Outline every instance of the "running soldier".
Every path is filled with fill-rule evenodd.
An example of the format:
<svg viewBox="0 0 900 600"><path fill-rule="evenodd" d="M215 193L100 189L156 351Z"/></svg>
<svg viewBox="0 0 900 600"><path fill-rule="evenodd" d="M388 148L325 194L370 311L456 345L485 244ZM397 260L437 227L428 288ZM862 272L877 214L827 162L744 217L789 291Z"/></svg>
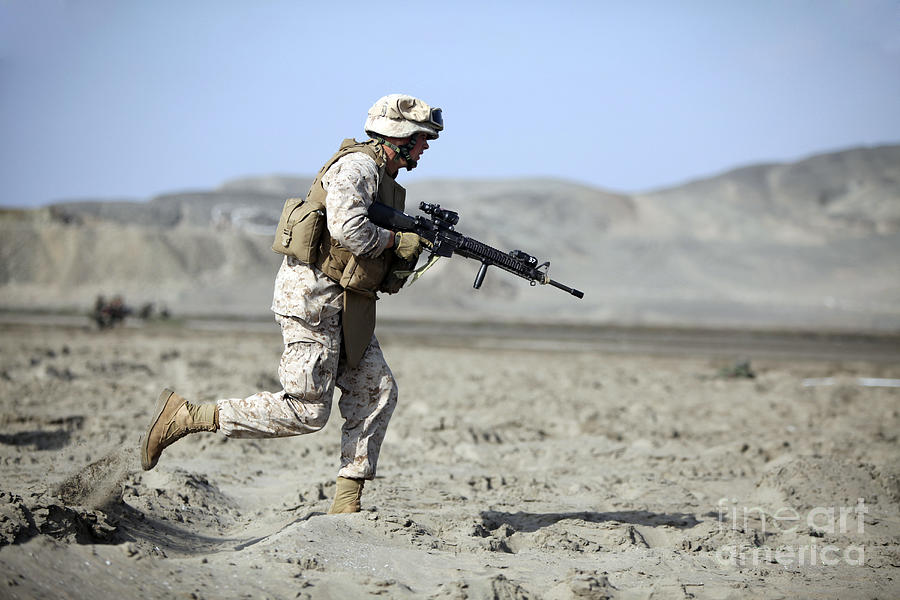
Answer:
<svg viewBox="0 0 900 600"><path fill-rule="evenodd" d="M294 436L321 430L329 418L335 385L342 391L338 406L343 420L340 465L335 496L329 514L358 512L364 481L374 478L381 444L397 400L397 385L374 335L376 292L395 293L400 289L427 241L412 233L396 233L377 226L368 219L367 209L375 200L403 211L406 191L394 180L401 166L412 171L430 141L436 139L443 128L442 111L408 95L392 94L379 99L369 111L365 124L368 141L345 140L338 152L321 168L305 200L287 201L272 249L286 255L276 277L272 310L282 330L284 349L279 368L281 392L259 392L243 399L220 399L216 403L194 404L166 388L159 396L152 420L140 444L143 469L153 469L165 448L190 433L216 430L227 436L260 438Z"/></svg>

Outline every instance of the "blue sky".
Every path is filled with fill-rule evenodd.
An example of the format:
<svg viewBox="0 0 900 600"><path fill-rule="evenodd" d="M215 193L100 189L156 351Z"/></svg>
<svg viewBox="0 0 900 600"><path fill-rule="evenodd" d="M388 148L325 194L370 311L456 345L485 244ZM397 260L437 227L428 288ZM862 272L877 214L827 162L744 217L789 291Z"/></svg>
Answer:
<svg viewBox="0 0 900 600"><path fill-rule="evenodd" d="M447 129L405 180L429 178L555 177L619 191L636 191L674 184L749 163L789 160L851 146L900 142L900 1L876 0L501 2L426 3L258 1L0 0L0 206L29 206L72 197L145 198L161 192L214 187L226 179L250 174L313 174L344 137L361 137L366 111L381 94L407 92L443 108Z"/></svg>

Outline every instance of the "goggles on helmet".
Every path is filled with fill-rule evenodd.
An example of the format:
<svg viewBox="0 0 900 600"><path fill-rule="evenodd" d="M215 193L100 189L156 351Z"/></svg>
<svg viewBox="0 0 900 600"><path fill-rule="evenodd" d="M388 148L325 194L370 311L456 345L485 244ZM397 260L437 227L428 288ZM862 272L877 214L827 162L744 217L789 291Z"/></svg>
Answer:
<svg viewBox="0 0 900 600"><path fill-rule="evenodd" d="M443 129L442 108L433 108L429 116L429 123L431 124L439 131Z"/></svg>

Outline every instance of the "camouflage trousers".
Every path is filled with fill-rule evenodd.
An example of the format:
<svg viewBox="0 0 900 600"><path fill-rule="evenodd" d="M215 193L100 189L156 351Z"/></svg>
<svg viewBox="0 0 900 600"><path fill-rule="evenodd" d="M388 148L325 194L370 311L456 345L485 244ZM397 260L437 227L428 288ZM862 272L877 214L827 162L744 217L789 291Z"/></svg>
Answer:
<svg viewBox="0 0 900 600"><path fill-rule="evenodd" d="M340 350L342 335L339 314L325 319L315 328L295 317L275 316L282 327L285 346L279 369L279 377L283 390L276 392L259 392L243 399L222 399L217 402L220 432L227 436L261 438L294 436L318 431L324 427L330 415L335 385L342 391L337 405L343 418L339 477L370 479L374 477L381 445L398 397L397 385L374 335L359 364L352 368L347 366Z"/></svg>

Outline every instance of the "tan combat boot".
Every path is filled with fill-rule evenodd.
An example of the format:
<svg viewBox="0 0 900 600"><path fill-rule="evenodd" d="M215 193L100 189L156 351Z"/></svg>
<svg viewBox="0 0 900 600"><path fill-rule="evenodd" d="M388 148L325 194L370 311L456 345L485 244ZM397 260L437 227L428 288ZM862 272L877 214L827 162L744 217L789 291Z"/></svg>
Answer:
<svg viewBox="0 0 900 600"><path fill-rule="evenodd" d="M334 500L328 514L338 514L359 512L361 507L360 503L364 480L338 477Z"/></svg>
<svg viewBox="0 0 900 600"><path fill-rule="evenodd" d="M169 389L164 389L158 399L154 416L146 433L141 440L141 460L144 471L155 467L163 450L170 445L188 434L204 431L215 432L218 428L218 411L215 403L199 404L192 404Z"/></svg>

